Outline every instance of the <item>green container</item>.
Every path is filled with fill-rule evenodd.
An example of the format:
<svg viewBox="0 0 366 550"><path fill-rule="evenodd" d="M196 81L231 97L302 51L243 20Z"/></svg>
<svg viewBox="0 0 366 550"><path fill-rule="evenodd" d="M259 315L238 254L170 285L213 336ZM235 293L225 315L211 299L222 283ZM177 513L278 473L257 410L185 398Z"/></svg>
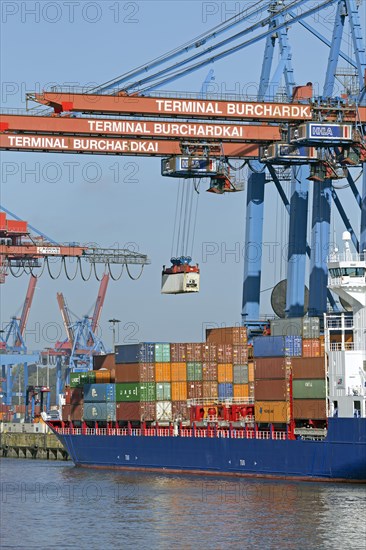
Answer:
<svg viewBox="0 0 366 550"><path fill-rule="evenodd" d="M293 395L294 399L325 399L326 395L326 391L325 380L317 379L306 379L302 380L293 380Z"/></svg>
<svg viewBox="0 0 366 550"><path fill-rule="evenodd" d="M155 401L156 399L156 383L154 382L147 382L145 383L141 383L140 386L140 400L143 401Z"/></svg>
<svg viewBox="0 0 366 550"><path fill-rule="evenodd" d="M80 378L81 373L80 372L78 373L70 373L70 387L74 388L78 387L82 387L83 383L82 385Z"/></svg>
<svg viewBox="0 0 366 550"><path fill-rule="evenodd" d="M159 401L170 401L171 399L171 384L167 382L159 382L161 383L156 383L156 400Z"/></svg>
<svg viewBox="0 0 366 550"><path fill-rule="evenodd" d="M136 382L131 383L116 383L116 402L139 402L141 399L140 383Z"/></svg>
<svg viewBox="0 0 366 550"><path fill-rule="evenodd" d="M170 344L155 344L155 362L170 362Z"/></svg>
<svg viewBox="0 0 366 550"><path fill-rule="evenodd" d="M81 385L89 384L93 384L96 383L96 377L95 372L91 371L87 372L83 372L79 373L80 375L80 381Z"/></svg>
<svg viewBox="0 0 366 550"><path fill-rule="evenodd" d="M187 362L187 381L202 381L202 363L200 362Z"/></svg>

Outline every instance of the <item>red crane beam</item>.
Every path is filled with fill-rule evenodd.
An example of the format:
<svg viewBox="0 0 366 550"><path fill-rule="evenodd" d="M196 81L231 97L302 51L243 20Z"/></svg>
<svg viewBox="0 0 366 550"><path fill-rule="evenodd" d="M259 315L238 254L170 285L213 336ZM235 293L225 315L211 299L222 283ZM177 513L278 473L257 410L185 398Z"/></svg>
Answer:
<svg viewBox="0 0 366 550"><path fill-rule="evenodd" d="M153 137L158 137L162 139L183 138L190 139L206 139L233 142L269 142L281 140L280 128L276 126L268 126L267 124L257 125L214 124L176 121L172 119L168 121L156 121L121 119L102 119L37 116L13 115L0 114L0 132L15 132L38 134L115 136L122 137L142 137L146 139Z"/></svg>
<svg viewBox="0 0 366 550"><path fill-rule="evenodd" d="M290 103L254 102L190 99L186 98L152 97L145 97L122 95L101 95L48 92L40 94L35 94L31 97L37 102L52 107L56 113L65 112L102 113L120 115L141 116L193 118L205 119L269 121L279 122L292 120L301 121L312 120L312 110L310 104Z"/></svg>
<svg viewBox="0 0 366 550"><path fill-rule="evenodd" d="M0 149L8 150L54 152L101 154L150 156L163 156L180 155L184 152L182 141L174 141L150 139L150 140L106 138L97 137L53 136L41 134L32 134L22 135L14 133L0 134ZM215 149L210 150L210 157L219 158L223 156L234 158L259 158L259 148L257 144L250 143L246 144L240 143L223 143L221 147L218 143ZM187 142L187 146L192 147L194 151L202 151L206 144L201 141L195 144Z"/></svg>
<svg viewBox="0 0 366 550"><path fill-rule="evenodd" d="M95 330L96 331L99 321L103 306L108 286L109 280L109 275L105 274L102 279L100 285L97 298L93 315L91 322L91 328L94 334Z"/></svg>
<svg viewBox="0 0 366 550"><path fill-rule="evenodd" d="M30 278L26 296L24 303L22 312L19 325L19 330L22 337L23 337L30 311L32 303L37 282L37 278L32 276ZM19 339L15 343L15 347L20 347L21 343Z"/></svg>

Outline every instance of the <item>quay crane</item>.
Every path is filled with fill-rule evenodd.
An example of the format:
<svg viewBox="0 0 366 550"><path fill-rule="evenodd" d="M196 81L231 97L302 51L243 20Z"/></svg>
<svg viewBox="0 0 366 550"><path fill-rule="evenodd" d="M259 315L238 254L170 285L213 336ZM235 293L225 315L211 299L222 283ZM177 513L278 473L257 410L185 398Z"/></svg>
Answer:
<svg viewBox="0 0 366 550"><path fill-rule="evenodd" d="M157 156L163 158L163 167L174 166L169 175L179 176L179 159L188 159L189 173L195 175L191 159L203 159L207 174L214 182L212 191L225 191L225 185L217 181L220 171L211 173L212 161L225 162L229 168L230 159L242 159L248 166L245 243L263 243L265 184L270 181L274 183L289 219L287 271L286 315L291 318L305 315L304 300L306 257L310 257L309 316L322 317L329 303L336 312L338 306L332 294L327 291L327 253L319 259L318 250L329 251L331 206L333 201L357 251L366 250L366 152L365 143L366 121L366 62L364 38L360 16L360 3L355 0L324 0L310 7L305 0L262 0L200 36L160 57L102 85L91 89L46 90L41 93L27 93L27 100L47 107L41 114L0 114L0 149L12 151L33 151L120 155ZM167 84L263 40L265 44L259 88L256 98L230 97L202 99L202 95L173 97L167 92L151 93ZM296 85L289 37L290 29L300 26L330 49L322 95L315 96L311 82L303 86ZM262 255L257 253L257 258L244 264L242 322L250 328L260 319ZM344 209L333 182L345 177L361 212L359 239ZM323 35L305 19L331 6L335 8L333 31L331 39ZM313 186L312 231L310 245L307 240L309 180ZM334 97L336 79L341 82L352 72L355 87L346 86L342 97ZM347 22L353 48L352 55L342 50L342 41ZM361 193L349 169L361 167L363 179ZM240 25L245 27L221 40L220 36ZM288 195L281 185L286 179L292 182ZM273 69L276 47L279 52L278 65ZM339 61L346 62L346 70L339 66ZM281 79L285 85L282 92Z"/></svg>

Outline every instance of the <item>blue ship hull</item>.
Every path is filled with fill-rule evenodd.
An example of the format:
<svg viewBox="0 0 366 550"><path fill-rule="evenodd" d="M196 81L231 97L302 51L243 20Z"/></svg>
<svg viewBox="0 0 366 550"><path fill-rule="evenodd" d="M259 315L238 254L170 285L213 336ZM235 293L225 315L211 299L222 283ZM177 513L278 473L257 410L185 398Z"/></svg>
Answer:
<svg viewBox="0 0 366 550"><path fill-rule="evenodd" d="M85 467L193 473L220 475L230 475L254 477L269 477L313 480L366 482L366 419L360 418L349 419L333 418L329 420L328 436L323 441L303 440L269 440L222 438L174 437L119 435L57 435L69 453L75 465Z"/></svg>

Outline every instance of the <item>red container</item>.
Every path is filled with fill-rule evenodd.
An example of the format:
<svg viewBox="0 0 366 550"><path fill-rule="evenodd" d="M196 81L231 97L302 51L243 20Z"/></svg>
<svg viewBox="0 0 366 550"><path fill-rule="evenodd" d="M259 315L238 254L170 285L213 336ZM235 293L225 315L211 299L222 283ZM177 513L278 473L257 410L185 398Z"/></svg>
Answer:
<svg viewBox="0 0 366 550"><path fill-rule="evenodd" d="M187 343L186 346L186 355L187 359L185 359L189 362L202 362L202 350L203 344L199 343Z"/></svg>
<svg viewBox="0 0 366 550"><path fill-rule="evenodd" d="M115 368L115 356L114 352L109 354L103 355L97 355L93 356L93 370L98 370L102 368L106 369L111 370Z"/></svg>
<svg viewBox="0 0 366 550"><path fill-rule="evenodd" d="M304 357L302 358L292 358L292 367L293 379L325 379L325 362L324 357Z"/></svg>
<svg viewBox="0 0 366 550"><path fill-rule="evenodd" d="M83 412L84 406L83 402L82 402L78 404L74 404L70 405L71 416L71 420L79 421L83 419Z"/></svg>
<svg viewBox="0 0 366 550"><path fill-rule="evenodd" d="M242 365L247 363L248 361L248 349L246 345L233 345L232 354L232 361L234 365Z"/></svg>
<svg viewBox="0 0 366 550"><path fill-rule="evenodd" d="M203 382L197 381L195 382L187 382L187 398L190 399L201 399L203 396Z"/></svg>
<svg viewBox="0 0 366 550"><path fill-rule="evenodd" d="M203 384L203 398L208 398L217 399L218 397L218 386L217 382L213 381L204 381Z"/></svg>
<svg viewBox="0 0 366 550"><path fill-rule="evenodd" d="M141 422L148 421L154 421L156 417L156 407L155 402L122 402L116 404L116 421L137 421Z"/></svg>
<svg viewBox="0 0 366 550"><path fill-rule="evenodd" d="M216 362L217 360L217 345L214 343L206 343L202 344L202 361L205 362Z"/></svg>
<svg viewBox="0 0 366 550"><path fill-rule="evenodd" d="M65 404L67 405L71 404L71 390L70 386L65 386L64 394L65 396Z"/></svg>
<svg viewBox="0 0 366 550"><path fill-rule="evenodd" d="M202 377L203 381L217 381L218 371L217 363L209 362L207 362L202 364Z"/></svg>
<svg viewBox="0 0 366 550"><path fill-rule="evenodd" d="M132 363L130 364L117 364L115 367L115 379L116 383L133 382L155 382L155 370L154 363Z"/></svg>
<svg viewBox="0 0 366 550"><path fill-rule="evenodd" d="M170 359L172 363L175 362L183 362L187 361L187 355L186 344L182 343L173 343L175 344L170 344Z"/></svg>
<svg viewBox="0 0 366 550"><path fill-rule="evenodd" d="M247 345L247 331L246 327L227 327L223 328L207 329L206 332L206 341L211 343L222 344L232 344Z"/></svg>
<svg viewBox="0 0 366 550"><path fill-rule="evenodd" d="M324 356L324 348L322 344L320 339L303 339L303 357L319 357Z"/></svg>
<svg viewBox="0 0 366 550"><path fill-rule="evenodd" d="M230 344L218 344L217 347L217 362L220 363L232 363L233 355L233 346Z"/></svg>
<svg viewBox="0 0 366 550"><path fill-rule="evenodd" d="M83 388L70 388L70 401L69 401L71 405L75 405L81 403L83 400Z"/></svg>
<svg viewBox="0 0 366 550"><path fill-rule="evenodd" d="M275 380L255 380L255 397L256 401L286 401L289 397L289 383L285 380L273 379Z"/></svg>
<svg viewBox="0 0 366 550"><path fill-rule="evenodd" d="M289 358L277 357L272 358L256 358L254 362L254 374L255 380L264 379L284 379L290 375L291 360Z"/></svg>
<svg viewBox="0 0 366 550"><path fill-rule="evenodd" d="M66 404L62 406L62 420L65 421L71 421L71 406L70 404Z"/></svg>
<svg viewBox="0 0 366 550"><path fill-rule="evenodd" d="M293 404L293 409L294 419L302 419L307 420L311 419L324 420L326 419L326 403L324 399L319 400L313 399L303 399L305 400L298 399L294 399Z"/></svg>
<svg viewBox="0 0 366 550"><path fill-rule="evenodd" d="M172 416L173 420L182 421L189 420L189 410L186 401L172 401Z"/></svg>

